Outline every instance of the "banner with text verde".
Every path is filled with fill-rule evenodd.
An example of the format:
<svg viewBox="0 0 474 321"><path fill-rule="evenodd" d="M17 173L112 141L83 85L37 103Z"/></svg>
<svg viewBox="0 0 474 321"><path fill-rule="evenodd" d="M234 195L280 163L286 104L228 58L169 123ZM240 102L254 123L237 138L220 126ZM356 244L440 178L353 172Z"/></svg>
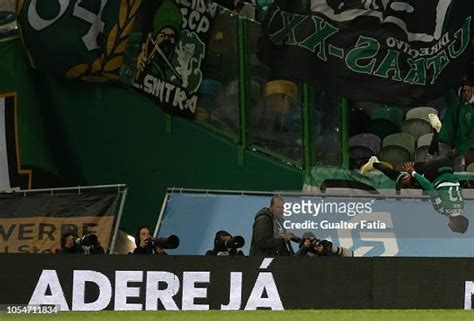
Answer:
<svg viewBox="0 0 474 321"><path fill-rule="evenodd" d="M301 14L285 7L285 2L277 3L271 8L263 25L266 37L261 46L261 56L282 77L302 79L332 94L341 95L350 99L404 105L427 101L440 96L460 82L467 70L471 43L472 16L474 15L474 1L438 0L417 1L401 0L311 0L311 13Z"/></svg>
<svg viewBox="0 0 474 321"><path fill-rule="evenodd" d="M53 253L61 247L61 237L66 233L71 233L80 236L90 233L95 233L105 249L109 244L113 233L114 220L118 210L119 193L88 193L81 194L69 193L51 195L47 194L18 195L14 194L0 195L0 252L11 253Z"/></svg>

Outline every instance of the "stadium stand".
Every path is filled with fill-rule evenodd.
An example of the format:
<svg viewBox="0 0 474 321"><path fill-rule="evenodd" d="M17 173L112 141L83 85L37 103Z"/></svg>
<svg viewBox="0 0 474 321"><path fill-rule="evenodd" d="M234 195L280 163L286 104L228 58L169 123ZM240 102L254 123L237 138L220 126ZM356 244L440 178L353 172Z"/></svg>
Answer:
<svg viewBox="0 0 474 321"><path fill-rule="evenodd" d="M374 110L369 113L370 117L369 132L373 133L379 137L383 140L388 136L395 133L400 132L402 125L403 114L400 108L384 106L386 107L381 107Z"/></svg>
<svg viewBox="0 0 474 321"><path fill-rule="evenodd" d="M368 160L371 156L375 155L379 155L380 150L381 146L381 138L373 134L367 133L363 133L350 137L349 142L349 148L351 163L351 168L358 168Z"/></svg>
<svg viewBox="0 0 474 321"><path fill-rule="evenodd" d="M429 122L428 115L430 113L438 114L436 109L429 107L418 107L409 110L406 115L406 119L403 123L402 132L412 135L416 139L417 139L424 135L432 132L432 128Z"/></svg>
<svg viewBox="0 0 474 321"><path fill-rule="evenodd" d="M396 133L387 136L383 139L382 148L380 154L380 159L386 161L395 166L413 160L414 155L415 151L415 138L409 134L405 133Z"/></svg>

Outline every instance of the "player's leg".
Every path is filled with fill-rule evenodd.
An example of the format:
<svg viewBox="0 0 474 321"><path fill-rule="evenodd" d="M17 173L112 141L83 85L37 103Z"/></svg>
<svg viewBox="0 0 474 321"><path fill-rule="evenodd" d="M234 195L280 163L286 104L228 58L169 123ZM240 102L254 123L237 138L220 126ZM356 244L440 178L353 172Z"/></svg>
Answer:
<svg viewBox="0 0 474 321"><path fill-rule="evenodd" d="M430 182L434 182L440 175L447 173L453 173L453 163L452 159L444 158L435 158L429 161L419 163L415 163L415 171L420 174L427 178Z"/></svg>
<svg viewBox="0 0 474 321"><path fill-rule="evenodd" d="M361 174L365 174L374 169L376 169L380 171L386 176L392 180L398 183L401 179L407 176L410 177L407 173L396 170L388 167L381 163L376 156L372 156L367 163L362 166L361 169Z"/></svg>
<svg viewBox="0 0 474 321"><path fill-rule="evenodd" d="M435 156L439 156L439 134L438 132L434 130L433 133L432 139L430 144L427 157L428 157L428 160L433 158Z"/></svg>

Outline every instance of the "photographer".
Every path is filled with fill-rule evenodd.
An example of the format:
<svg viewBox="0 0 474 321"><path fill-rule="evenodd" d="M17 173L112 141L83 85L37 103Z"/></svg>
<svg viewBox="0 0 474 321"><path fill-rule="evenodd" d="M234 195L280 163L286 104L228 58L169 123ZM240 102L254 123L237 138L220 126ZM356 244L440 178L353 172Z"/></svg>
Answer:
<svg viewBox="0 0 474 321"><path fill-rule="evenodd" d="M102 247L96 234L89 233L82 236L83 237L79 240L79 244L81 249L81 253L86 254L105 254L105 251L103 247Z"/></svg>
<svg viewBox="0 0 474 321"><path fill-rule="evenodd" d="M290 243L293 236L292 234L287 232L283 225L283 219L284 199L278 196L274 196L271 200L269 208L263 208L256 214L253 226L253 230L249 255L252 256L290 256L295 255Z"/></svg>
<svg viewBox="0 0 474 321"><path fill-rule="evenodd" d="M323 251L323 247L322 244L316 244L317 240L315 236L312 232L307 232L305 233L304 233L300 242L299 250L297 251L296 255L299 256L308 256L312 257L321 255Z"/></svg>
<svg viewBox="0 0 474 321"><path fill-rule="evenodd" d="M61 239L61 251L58 253L71 254L106 254L98 239L97 235L91 233L83 235L81 238L76 237L74 233L68 232L63 235Z"/></svg>
<svg viewBox="0 0 474 321"><path fill-rule="evenodd" d="M135 243L137 247L134 249L133 254L146 254L163 255L167 255L163 248L160 247L152 243L154 243L150 233L150 229L146 226L143 226L139 228L137 233L135 237Z"/></svg>
<svg viewBox="0 0 474 321"><path fill-rule="evenodd" d="M244 239L240 236L232 237L232 235L226 231L222 230L217 232L215 238L214 243L214 247L212 250L208 250L205 255L216 256L244 256L244 254L239 248L243 247L245 243Z"/></svg>
<svg viewBox="0 0 474 321"><path fill-rule="evenodd" d="M317 239L313 233L309 232L304 233L300 243L300 247L296 255L299 256L308 256L312 257L317 256L331 256L354 257L354 252L350 249L349 249L335 245L331 242L327 240L323 240Z"/></svg>
<svg viewBox="0 0 474 321"><path fill-rule="evenodd" d="M81 249L80 244L76 241L78 240L74 233L69 232L64 234L61 239L61 250L57 253L68 254L81 254Z"/></svg>

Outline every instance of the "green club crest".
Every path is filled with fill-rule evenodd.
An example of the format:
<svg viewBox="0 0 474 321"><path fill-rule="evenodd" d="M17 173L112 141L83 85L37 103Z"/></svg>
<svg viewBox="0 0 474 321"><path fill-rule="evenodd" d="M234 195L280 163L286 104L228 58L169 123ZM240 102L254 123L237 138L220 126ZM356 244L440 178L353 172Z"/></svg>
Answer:
<svg viewBox="0 0 474 321"><path fill-rule="evenodd" d="M187 30L183 30L181 36L173 54L172 63L178 73L181 77L181 81L175 76L170 77L172 82L182 87L187 88L190 93L197 92L198 89L202 80L201 63L205 56L205 45L201 40L194 32L190 32Z"/></svg>

